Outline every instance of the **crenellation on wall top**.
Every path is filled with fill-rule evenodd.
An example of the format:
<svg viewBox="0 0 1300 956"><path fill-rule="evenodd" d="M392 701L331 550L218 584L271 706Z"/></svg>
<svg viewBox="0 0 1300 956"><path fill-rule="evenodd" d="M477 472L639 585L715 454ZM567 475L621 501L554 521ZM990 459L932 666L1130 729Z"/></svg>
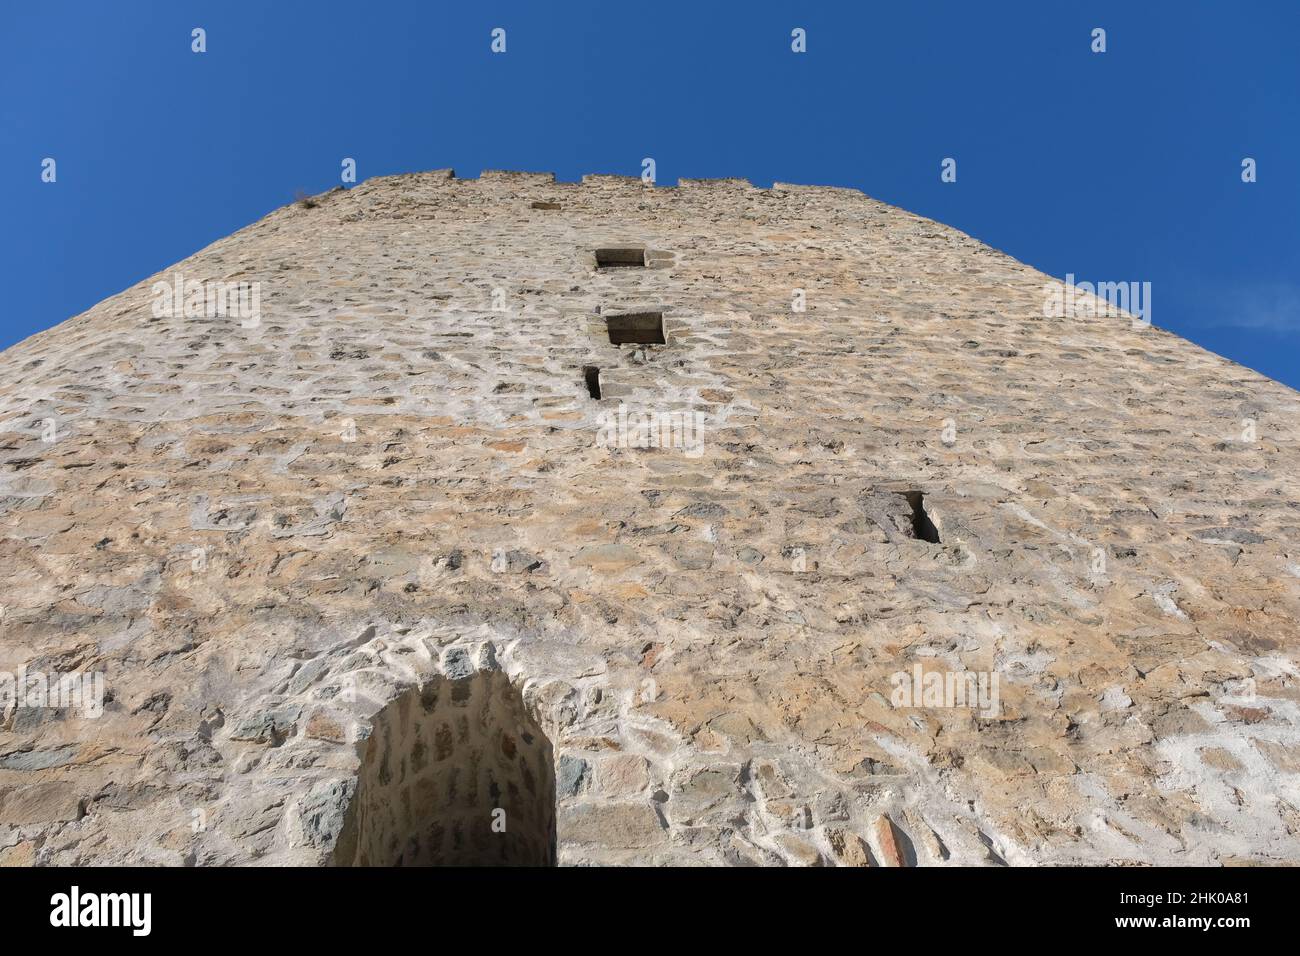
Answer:
<svg viewBox="0 0 1300 956"><path fill-rule="evenodd" d="M750 191L756 189L747 178L681 178L678 182L678 187L684 190L699 190L704 189L722 191Z"/></svg>
<svg viewBox="0 0 1300 956"><path fill-rule="evenodd" d="M856 199L869 198L862 190L852 187L846 187L826 185L810 185L779 182L773 182L771 191L777 193L794 193L813 196L822 195Z"/></svg>
<svg viewBox="0 0 1300 956"><path fill-rule="evenodd" d="M454 169L447 168L433 170L372 176L367 178L344 190L348 194L354 196L363 196L375 191L380 191L406 184L437 185L455 180Z"/></svg>
<svg viewBox="0 0 1300 956"><path fill-rule="evenodd" d="M454 168L443 168L431 170L406 172L370 177L364 183L393 181L424 180L442 181L454 179L456 174Z"/></svg>
<svg viewBox="0 0 1300 956"><path fill-rule="evenodd" d="M556 180L555 172L539 172L517 171L494 169L485 169L480 174L479 179L486 181L502 181L516 183L543 184L553 184Z"/></svg>
<svg viewBox="0 0 1300 956"><path fill-rule="evenodd" d="M774 182L770 188L757 187L745 177L681 178L675 186L658 186L644 181L638 176L604 173L584 174L579 182L558 181L554 172L544 172L498 169L484 169L477 178L458 178L452 168L424 172L372 177L348 191L364 194L372 189L382 189L390 183L417 181L426 184L452 184L459 186L480 183L487 187L513 186L576 189L585 188L614 193L660 194L665 198L673 196L724 196L783 197L844 203L877 202L861 190L851 187Z"/></svg>
<svg viewBox="0 0 1300 956"><path fill-rule="evenodd" d="M614 174L585 174L580 182L585 185L645 188L648 184L644 184L640 177Z"/></svg>

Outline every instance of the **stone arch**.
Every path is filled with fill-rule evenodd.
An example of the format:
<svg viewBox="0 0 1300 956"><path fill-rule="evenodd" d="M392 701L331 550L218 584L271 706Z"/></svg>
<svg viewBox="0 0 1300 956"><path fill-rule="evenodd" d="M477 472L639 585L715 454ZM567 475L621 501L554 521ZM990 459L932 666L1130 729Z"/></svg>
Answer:
<svg viewBox="0 0 1300 956"><path fill-rule="evenodd" d="M552 744L529 713L518 690L500 670L483 670L457 679L439 676L401 693L374 716L333 860L338 865L379 866L497 865L544 866L556 864L556 790Z"/></svg>

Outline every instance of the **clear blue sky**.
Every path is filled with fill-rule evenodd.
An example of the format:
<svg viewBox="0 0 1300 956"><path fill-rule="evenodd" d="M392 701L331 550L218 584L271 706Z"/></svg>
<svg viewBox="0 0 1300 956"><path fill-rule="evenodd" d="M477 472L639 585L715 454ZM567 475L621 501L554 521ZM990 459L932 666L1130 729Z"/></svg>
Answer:
<svg viewBox="0 0 1300 956"><path fill-rule="evenodd" d="M775 180L848 186L954 226L1053 275L1098 281L1151 281L1153 322L1297 388L1300 376L1300 2L1149 0L1142 2L764 2L515 2L211 0L122 0L7 2L0 13L0 347L52 326L293 199L338 184L341 158L355 157L359 177L450 166L469 177L486 168L548 170L567 180L591 171L639 174L642 157L654 157L662 186L684 177L744 176L762 187ZM957 183L939 181L944 156L957 159ZM206 28L208 52L191 53L191 29ZM1091 29L1107 29L1107 53L1091 53ZM507 53L489 51L492 28L507 30ZM807 30L807 54L791 53L790 31ZM1257 159L1258 182L1242 184L1241 160ZM57 183L40 182L44 157L57 159Z"/></svg>

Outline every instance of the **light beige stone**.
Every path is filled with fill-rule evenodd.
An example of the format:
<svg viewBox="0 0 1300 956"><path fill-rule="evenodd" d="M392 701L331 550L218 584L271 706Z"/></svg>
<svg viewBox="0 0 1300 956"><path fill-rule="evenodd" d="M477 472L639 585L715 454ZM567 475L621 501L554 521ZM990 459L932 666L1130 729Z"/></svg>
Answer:
<svg viewBox="0 0 1300 956"><path fill-rule="evenodd" d="M828 828L826 832L827 839L833 853L839 865L853 867L868 867L872 865L872 858L867 844L856 834L847 830L835 828Z"/></svg>
<svg viewBox="0 0 1300 956"><path fill-rule="evenodd" d="M667 843L667 835L654 809L645 802L622 803L610 802L595 802L575 806L562 812L559 823L567 843L592 844L615 849L642 849Z"/></svg>
<svg viewBox="0 0 1300 956"><path fill-rule="evenodd" d="M0 797L0 824L19 825L55 823L80 819L84 811L84 801L73 784L67 781L49 780L11 789Z"/></svg>
<svg viewBox="0 0 1300 956"><path fill-rule="evenodd" d="M610 796L625 796L642 792L649 786L649 764L645 757L631 753L602 758L596 765L596 780L599 791Z"/></svg>

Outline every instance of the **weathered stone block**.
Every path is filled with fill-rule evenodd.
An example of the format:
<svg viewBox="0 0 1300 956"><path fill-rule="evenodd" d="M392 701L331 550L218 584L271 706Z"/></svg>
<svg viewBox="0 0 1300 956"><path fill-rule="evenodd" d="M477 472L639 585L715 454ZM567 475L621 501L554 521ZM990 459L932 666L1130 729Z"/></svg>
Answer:
<svg viewBox="0 0 1300 956"><path fill-rule="evenodd" d="M641 802L629 803L602 802L581 804L562 808L558 824L567 842L597 844L605 847L642 849L665 844L668 838L659 816L650 804Z"/></svg>
<svg viewBox="0 0 1300 956"><path fill-rule="evenodd" d="M19 825L71 821L79 820L84 815L84 797L71 782L64 781L46 781L12 789L0 796L0 824Z"/></svg>

